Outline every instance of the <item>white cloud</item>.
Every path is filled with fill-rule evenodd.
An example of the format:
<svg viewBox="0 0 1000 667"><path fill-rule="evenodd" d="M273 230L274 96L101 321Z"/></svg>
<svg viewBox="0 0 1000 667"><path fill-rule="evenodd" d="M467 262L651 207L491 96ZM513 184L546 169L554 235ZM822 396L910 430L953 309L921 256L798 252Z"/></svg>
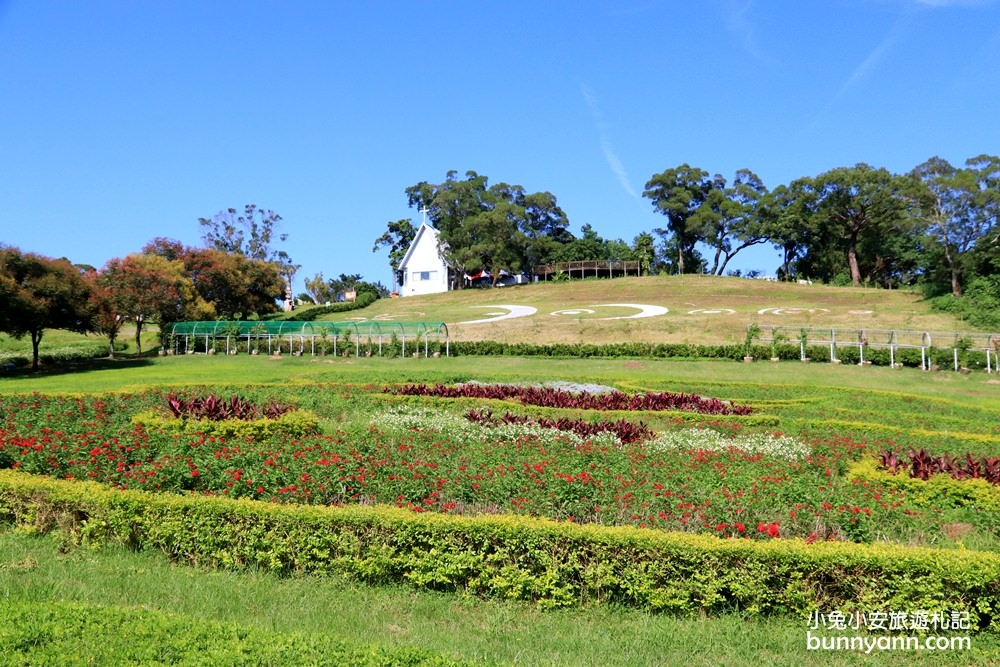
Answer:
<svg viewBox="0 0 1000 667"><path fill-rule="evenodd" d="M591 88L585 84L581 84L581 91L595 121L599 133L601 149L607 163L612 172L628 195L639 201L640 197L631 184L626 170L614 150L607 132L607 125L600 110L596 96Z"/></svg>

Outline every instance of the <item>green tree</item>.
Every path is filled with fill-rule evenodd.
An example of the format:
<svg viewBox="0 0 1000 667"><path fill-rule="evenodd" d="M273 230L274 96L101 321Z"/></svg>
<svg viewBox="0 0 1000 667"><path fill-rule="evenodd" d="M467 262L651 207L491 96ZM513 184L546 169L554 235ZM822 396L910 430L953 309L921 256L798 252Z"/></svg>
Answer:
<svg viewBox="0 0 1000 667"><path fill-rule="evenodd" d="M655 239L649 232L642 232L633 239L632 250L634 258L640 262L640 272L647 275L654 272L656 255L655 248Z"/></svg>
<svg viewBox="0 0 1000 667"><path fill-rule="evenodd" d="M135 253L122 258L113 258L102 268L99 283L109 291L114 310L122 317L130 319L136 326L135 338L137 354L142 355L141 334L146 323L158 323L163 339L173 323L190 319L213 319L216 315L214 308L198 295L193 283L186 275L183 263L179 260L171 261L157 255Z"/></svg>
<svg viewBox="0 0 1000 667"><path fill-rule="evenodd" d="M679 167L668 169L659 174L655 174L646 184L643 196L650 199L655 210L667 217L667 226L656 231L675 254L674 259L677 273L693 272L694 268L688 260L695 254L695 245L704 239L701 233L700 220L696 217L715 185L704 170L683 163ZM672 237L672 243L667 243L667 237ZM707 211L702 211L702 217L707 216Z"/></svg>
<svg viewBox="0 0 1000 667"><path fill-rule="evenodd" d="M284 297L290 299L294 277L300 266L294 263L288 253L272 246L278 241L284 242L288 235L284 233L277 233L277 228L282 220L280 215L271 210L259 209L255 204L246 204L242 213L233 207L219 212L211 218L199 218L199 223L203 230L203 240L207 247L233 254L241 255L249 259L277 264L279 274L285 281Z"/></svg>
<svg viewBox="0 0 1000 667"><path fill-rule="evenodd" d="M389 247L389 261L393 276L393 291L403 281L400 272L400 265L415 237L417 229L410 218L387 222L387 231L375 240L372 252L376 252L385 247Z"/></svg>
<svg viewBox="0 0 1000 667"><path fill-rule="evenodd" d="M33 253L22 253L18 248L0 246L0 330L16 338L30 335L32 347L32 369L37 370L39 363L39 346L46 329L62 329L83 333L92 329L92 317L90 288L79 270L66 259L52 259Z"/></svg>
<svg viewBox="0 0 1000 667"><path fill-rule="evenodd" d="M419 207L438 231L442 255L458 276L483 270L496 277L502 269L513 273L530 269L535 263L544 262L554 248L548 240L566 239L568 221L551 193L526 194L522 186L503 183L489 186L487 177L472 171L467 172L464 179L459 179L455 171L449 171L443 184L422 182L406 189L409 205ZM462 286L459 280L454 286Z"/></svg>
<svg viewBox="0 0 1000 667"><path fill-rule="evenodd" d="M916 167L910 174L924 186L919 199L921 215L927 226L928 235L938 247L946 265L951 293L955 296L962 296L964 275L969 268L971 254L983 238L987 240L997 227L997 211L1000 201L1000 157L982 155L967 161L965 168L956 168L942 158L934 157ZM933 275L933 267L927 267L927 273Z"/></svg>
<svg viewBox="0 0 1000 667"><path fill-rule="evenodd" d="M861 163L853 167L833 169L814 178L796 179L788 189L797 194L796 211L806 219L806 229L814 230L807 253L800 264L812 267L814 274L829 280L835 274L832 268L835 256L845 257L850 281L855 286L892 272L901 258L898 254L899 244L886 244L887 240L898 239L913 231L914 220L910 212L917 198L912 179L893 175L884 168L877 168ZM877 249L895 252L878 255L871 254ZM866 248L867 254L859 253Z"/></svg>
<svg viewBox="0 0 1000 667"><path fill-rule="evenodd" d="M736 173L731 186L727 187L726 180L720 175L715 176L705 201L693 217L693 221L700 230L698 234L708 246L714 250L713 261L707 273L724 276L726 267L733 257L746 248L767 242L768 238L760 211L761 201L768 191L757 175L746 169L740 169Z"/></svg>

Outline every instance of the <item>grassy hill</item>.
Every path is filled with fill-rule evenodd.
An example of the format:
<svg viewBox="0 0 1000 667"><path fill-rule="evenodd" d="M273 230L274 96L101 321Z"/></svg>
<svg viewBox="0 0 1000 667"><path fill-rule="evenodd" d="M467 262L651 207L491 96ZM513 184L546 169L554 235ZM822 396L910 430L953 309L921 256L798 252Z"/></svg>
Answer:
<svg viewBox="0 0 1000 667"><path fill-rule="evenodd" d="M939 332L970 330L968 326L947 314L933 312L917 291L906 291L793 284L735 278L691 275L589 280L486 289L471 289L441 294L380 300L363 310L324 316L328 320L429 321L446 322L453 340L488 340L542 343L562 342L613 343L627 340L672 343L705 343L728 344L742 341L747 323L756 322L764 329L774 325L864 329L884 329ZM467 323L507 313L501 306L517 306L537 309L532 315L482 323ZM667 308L667 312L653 317L634 318L641 310L608 304L632 304Z"/></svg>

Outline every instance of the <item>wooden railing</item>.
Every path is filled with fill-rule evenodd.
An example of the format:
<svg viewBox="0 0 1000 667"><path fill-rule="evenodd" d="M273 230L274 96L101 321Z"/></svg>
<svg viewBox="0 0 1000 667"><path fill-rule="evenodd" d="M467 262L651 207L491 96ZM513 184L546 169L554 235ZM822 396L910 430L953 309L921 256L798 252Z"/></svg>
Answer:
<svg viewBox="0 0 1000 667"><path fill-rule="evenodd" d="M554 275L561 272L566 274L571 278L624 276L631 275L641 276L641 261L611 260L587 260L579 261L561 262L533 267L534 275L543 280L549 279Z"/></svg>

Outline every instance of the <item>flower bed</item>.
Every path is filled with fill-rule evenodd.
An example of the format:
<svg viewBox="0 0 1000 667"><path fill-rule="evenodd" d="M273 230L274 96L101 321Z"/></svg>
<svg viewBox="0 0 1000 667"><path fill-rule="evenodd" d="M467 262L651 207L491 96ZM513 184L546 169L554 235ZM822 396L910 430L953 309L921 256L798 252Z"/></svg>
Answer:
<svg viewBox="0 0 1000 667"><path fill-rule="evenodd" d="M455 413L401 406L375 413L366 426L326 435L221 436L202 433L170 433L128 423L132 414L158 400L154 395L106 398L37 397L2 400L8 417L0 426L0 466L61 478L92 479L123 489L181 492L315 504L390 503L416 512L525 514L568 521L644 527L760 539L794 537L817 540L912 542L938 525L940 508L912 506L900 490L843 476L850 464L862 454L867 444L836 436L804 441L773 433L741 433L738 425L723 432L707 428L669 430L648 441L624 443L611 431L588 436L534 424L477 425Z"/></svg>

